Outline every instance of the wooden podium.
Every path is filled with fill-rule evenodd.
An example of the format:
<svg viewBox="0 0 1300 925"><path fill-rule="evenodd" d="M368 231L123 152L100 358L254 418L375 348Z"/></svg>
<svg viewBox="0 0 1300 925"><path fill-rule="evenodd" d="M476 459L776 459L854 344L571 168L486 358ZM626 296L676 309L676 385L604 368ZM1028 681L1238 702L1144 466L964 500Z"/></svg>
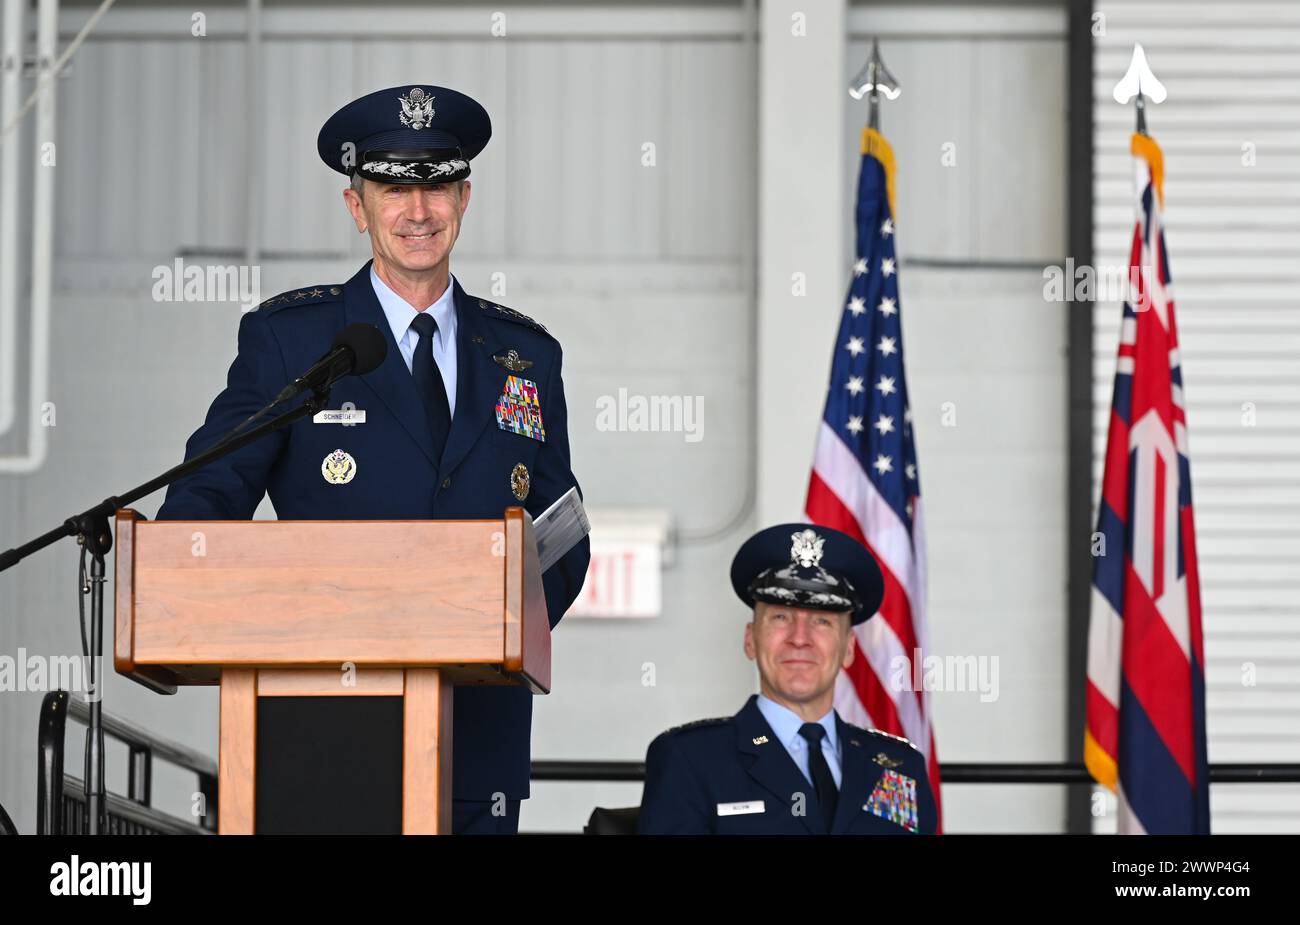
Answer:
<svg viewBox="0 0 1300 925"><path fill-rule="evenodd" d="M407 834L451 833L452 685L523 684L539 694L550 689L550 630L531 517L521 508L511 506L500 520L444 521L149 521L127 508L116 517L116 618L114 656L117 671L161 693L174 693L179 685L220 685L219 833L254 833L257 698L285 696L402 696L402 831Z"/></svg>

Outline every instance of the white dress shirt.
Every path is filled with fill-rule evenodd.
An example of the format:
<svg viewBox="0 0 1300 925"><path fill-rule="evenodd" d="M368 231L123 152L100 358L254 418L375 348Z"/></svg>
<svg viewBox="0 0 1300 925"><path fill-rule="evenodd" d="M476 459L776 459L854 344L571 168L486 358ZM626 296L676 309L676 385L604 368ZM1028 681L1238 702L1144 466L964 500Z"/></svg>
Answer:
<svg viewBox="0 0 1300 925"><path fill-rule="evenodd" d="M456 400L457 360L456 337L457 323L454 299L454 276L449 275L448 284L443 294L425 311L437 321L437 331L433 337L432 352L446 389L450 413L454 417ZM410 325L420 312L404 300L379 278L372 263L370 270L371 282L408 370L412 369L414 352L420 336Z"/></svg>
<svg viewBox="0 0 1300 925"><path fill-rule="evenodd" d="M760 694L757 701L757 706L771 728L805 777L812 784L809 759L809 743L798 733L805 721L788 708ZM837 789L841 784L841 765L836 715L833 708L818 721L827 733L821 740L822 750Z"/></svg>

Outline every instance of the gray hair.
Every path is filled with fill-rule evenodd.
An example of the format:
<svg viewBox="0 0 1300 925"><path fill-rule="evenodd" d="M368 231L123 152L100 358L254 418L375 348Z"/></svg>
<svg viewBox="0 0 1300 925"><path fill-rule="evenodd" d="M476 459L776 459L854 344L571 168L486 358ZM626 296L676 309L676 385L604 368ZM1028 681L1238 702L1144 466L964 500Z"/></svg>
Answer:
<svg viewBox="0 0 1300 925"><path fill-rule="evenodd" d="M365 179L358 171L354 171L351 177L350 185L352 190L357 194L359 198L364 199L364 194L363 194ZM465 180L463 178L455 182L459 195L463 196Z"/></svg>

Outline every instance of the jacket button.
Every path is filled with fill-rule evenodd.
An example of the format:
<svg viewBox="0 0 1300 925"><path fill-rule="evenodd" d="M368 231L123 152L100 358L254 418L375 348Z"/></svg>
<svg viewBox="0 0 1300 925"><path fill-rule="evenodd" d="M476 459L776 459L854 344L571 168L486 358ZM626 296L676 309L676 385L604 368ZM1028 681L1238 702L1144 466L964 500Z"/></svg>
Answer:
<svg viewBox="0 0 1300 925"><path fill-rule="evenodd" d="M451 484L451 480L450 477L445 477L441 484L441 488L445 489L449 488Z"/></svg>

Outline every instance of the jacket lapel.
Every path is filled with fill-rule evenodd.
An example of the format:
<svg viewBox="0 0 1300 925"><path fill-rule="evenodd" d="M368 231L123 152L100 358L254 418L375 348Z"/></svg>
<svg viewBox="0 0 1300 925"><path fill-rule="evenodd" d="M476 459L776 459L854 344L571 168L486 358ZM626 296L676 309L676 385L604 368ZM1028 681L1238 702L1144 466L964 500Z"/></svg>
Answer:
<svg viewBox="0 0 1300 925"><path fill-rule="evenodd" d="M804 816L795 816L811 834L826 834L822 814L812 786L804 777L797 766L764 718L757 705L757 696L753 695L735 717L738 739L737 746L740 751L753 756L753 762L747 770L754 779L777 797L778 812L790 812L793 793L800 792L807 795Z"/></svg>
<svg viewBox="0 0 1300 925"><path fill-rule="evenodd" d="M387 345L387 354L379 367L360 378L380 399L420 448L436 470L439 466L423 405L410 372L397 345L390 326L376 295L369 275L372 261L368 261L344 286L345 324L366 323L376 326L382 333Z"/></svg>
<svg viewBox="0 0 1300 925"><path fill-rule="evenodd" d="M837 712L836 719L842 759L840 793L835 815L832 821L832 834L847 834L885 769L873 761L874 753L870 752L868 739L840 719Z"/></svg>
<svg viewBox="0 0 1300 925"><path fill-rule="evenodd" d="M456 408L440 468L450 473L463 461L489 422L495 423L494 408L510 373L491 358L503 345L486 322L473 297L466 294L456 280L453 294L457 316L457 386Z"/></svg>

